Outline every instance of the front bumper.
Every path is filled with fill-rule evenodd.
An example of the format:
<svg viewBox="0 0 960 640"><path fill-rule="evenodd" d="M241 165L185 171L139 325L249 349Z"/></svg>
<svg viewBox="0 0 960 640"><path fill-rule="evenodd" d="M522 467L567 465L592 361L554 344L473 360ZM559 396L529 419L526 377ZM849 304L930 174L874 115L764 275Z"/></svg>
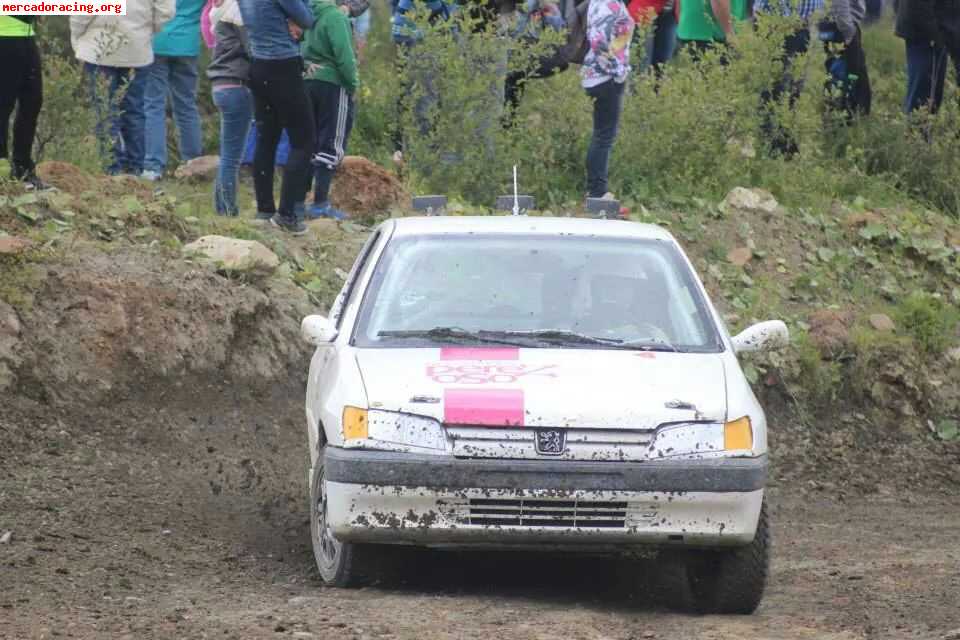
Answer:
<svg viewBox="0 0 960 640"><path fill-rule="evenodd" d="M448 457L326 447L324 464L327 483L327 518L335 536L343 541L411 544L433 546L553 547L578 547L592 551L623 551L626 545L675 544L706 547L743 545L753 540L759 516L767 470L767 457L694 460L662 460L638 463L539 460L460 459Z"/></svg>

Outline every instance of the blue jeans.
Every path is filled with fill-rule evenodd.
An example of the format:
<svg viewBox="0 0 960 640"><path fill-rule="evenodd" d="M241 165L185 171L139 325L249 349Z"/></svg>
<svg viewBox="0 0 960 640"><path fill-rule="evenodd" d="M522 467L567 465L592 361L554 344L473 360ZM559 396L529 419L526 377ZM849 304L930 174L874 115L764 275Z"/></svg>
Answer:
<svg viewBox="0 0 960 640"><path fill-rule="evenodd" d="M660 13L651 25L645 44L645 55L639 71L643 71L652 66L655 74L659 77L662 72L662 66L673 58L677 45L677 25L675 13L671 10Z"/></svg>
<svg viewBox="0 0 960 640"><path fill-rule="evenodd" d="M909 113L926 105L932 113L938 110L943 100L945 79L948 62L948 53L945 47L935 47L931 42L922 40L906 40L907 68L907 93L904 105L905 112ZM954 58L953 62L957 76L957 80L960 81L960 60Z"/></svg>
<svg viewBox="0 0 960 640"><path fill-rule="evenodd" d="M154 63L144 69L146 80L144 100L146 119L146 149L144 169L163 173L167 162L166 125L166 104L168 93L172 99L173 114L179 133L179 149L181 162L185 162L202 154L202 143L200 119L197 107L197 57L178 57L156 56Z"/></svg>
<svg viewBox="0 0 960 640"><path fill-rule="evenodd" d="M593 99L593 132L589 146L586 160L588 197L601 197L607 192L609 159L618 130L623 100L625 83L618 83L611 79L602 84L586 89L587 95Z"/></svg>
<svg viewBox="0 0 960 640"><path fill-rule="evenodd" d="M144 71L127 68L103 66L84 63L84 71L97 119L96 133L100 155L106 165L107 172L112 174L123 173L139 174L143 170L145 125L143 104L145 81ZM101 95L101 87L105 88L107 95Z"/></svg>
<svg viewBox="0 0 960 640"><path fill-rule="evenodd" d="M239 212L237 201L237 191L238 173L245 142L253 114L253 103L250 89L243 87L215 88L212 92L214 103L220 112L221 119L220 136L220 159L218 172L214 186L214 204L216 213L220 215L237 216Z"/></svg>

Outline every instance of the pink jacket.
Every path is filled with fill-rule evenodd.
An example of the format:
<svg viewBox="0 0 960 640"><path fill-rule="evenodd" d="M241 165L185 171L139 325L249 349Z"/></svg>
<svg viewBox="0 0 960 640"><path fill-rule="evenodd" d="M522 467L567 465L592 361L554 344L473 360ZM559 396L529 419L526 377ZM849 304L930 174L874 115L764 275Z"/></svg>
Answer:
<svg viewBox="0 0 960 640"><path fill-rule="evenodd" d="M201 33L204 41L208 49L213 49L216 41L212 28L210 17L210 12L214 5L214 0L208 0L203 9L201 15Z"/></svg>

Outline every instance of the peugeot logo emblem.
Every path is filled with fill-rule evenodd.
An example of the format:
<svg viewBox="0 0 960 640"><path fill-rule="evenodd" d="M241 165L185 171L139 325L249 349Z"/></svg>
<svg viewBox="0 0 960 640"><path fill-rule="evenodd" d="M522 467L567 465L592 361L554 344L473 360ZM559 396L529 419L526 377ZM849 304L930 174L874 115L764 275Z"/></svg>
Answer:
<svg viewBox="0 0 960 640"><path fill-rule="evenodd" d="M557 429L539 429L535 431L535 446L538 454L555 456L563 454L566 449L566 434L565 430Z"/></svg>

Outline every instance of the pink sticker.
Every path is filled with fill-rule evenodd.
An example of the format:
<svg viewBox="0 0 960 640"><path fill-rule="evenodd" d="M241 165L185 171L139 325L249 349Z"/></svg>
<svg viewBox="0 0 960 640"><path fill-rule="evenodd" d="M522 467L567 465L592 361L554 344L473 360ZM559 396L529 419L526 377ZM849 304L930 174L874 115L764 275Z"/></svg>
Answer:
<svg viewBox="0 0 960 640"><path fill-rule="evenodd" d="M440 360L518 360L519 356L519 348L515 347L445 347L441 349Z"/></svg>
<svg viewBox="0 0 960 640"><path fill-rule="evenodd" d="M524 391L517 389L448 389L444 390L444 422L448 424L457 424L495 426L522 426L524 421Z"/></svg>

